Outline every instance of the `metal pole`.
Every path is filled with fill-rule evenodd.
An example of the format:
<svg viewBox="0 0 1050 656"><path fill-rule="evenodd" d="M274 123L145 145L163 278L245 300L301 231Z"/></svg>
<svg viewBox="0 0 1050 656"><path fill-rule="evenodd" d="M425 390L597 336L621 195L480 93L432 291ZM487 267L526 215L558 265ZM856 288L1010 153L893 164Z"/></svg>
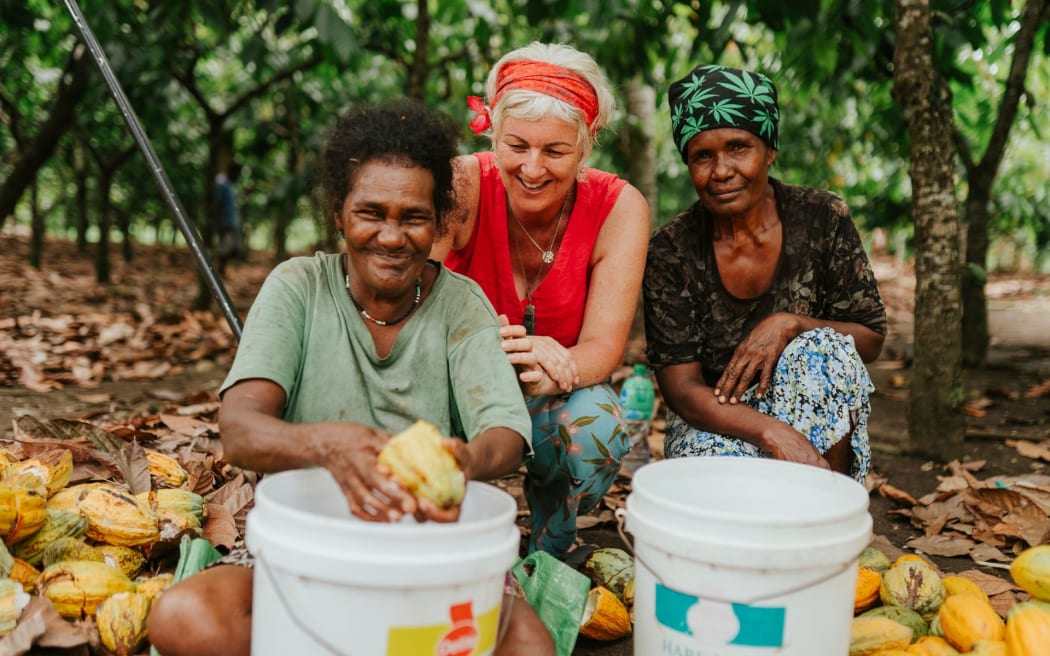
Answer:
<svg viewBox="0 0 1050 656"><path fill-rule="evenodd" d="M242 332L241 322L221 280L217 275L192 224L188 219L185 212L136 115L113 72L108 60L75 0L64 1L82 38L92 55L149 167L191 250L213 296L217 301L235 337L239 340Z"/></svg>

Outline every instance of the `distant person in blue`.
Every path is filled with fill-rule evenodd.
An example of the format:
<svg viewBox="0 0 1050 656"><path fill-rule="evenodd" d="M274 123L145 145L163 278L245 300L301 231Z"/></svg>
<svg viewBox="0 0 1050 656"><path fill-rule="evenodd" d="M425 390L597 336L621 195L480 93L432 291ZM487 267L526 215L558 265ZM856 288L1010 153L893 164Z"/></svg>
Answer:
<svg viewBox="0 0 1050 656"><path fill-rule="evenodd" d="M224 272L227 263L232 259L242 257L245 253L242 227L234 185L238 180L241 168L241 164L233 163L226 173L220 173L216 178L216 192L218 212L219 245L217 255L219 272Z"/></svg>

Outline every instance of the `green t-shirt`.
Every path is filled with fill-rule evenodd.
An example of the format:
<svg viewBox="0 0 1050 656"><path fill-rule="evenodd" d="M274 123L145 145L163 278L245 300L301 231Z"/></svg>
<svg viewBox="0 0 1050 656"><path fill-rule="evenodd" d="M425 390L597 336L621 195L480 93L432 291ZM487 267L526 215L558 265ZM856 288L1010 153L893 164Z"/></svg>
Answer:
<svg viewBox="0 0 1050 656"><path fill-rule="evenodd" d="M290 422L353 421L395 434L418 419L425 419L445 434L470 439L493 427L506 427L519 433L531 447L531 422L513 369L501 347L498 318L477 283L441 267L430 294L403 326L389 355L378 358L369 330L347 295L339 254L316 253L313 257L294 257L278 265L266 279L249 312L234 363L221 388L223 392L238 381L255 378L271 380L282 387L287 396L284 419Z"/></svg>

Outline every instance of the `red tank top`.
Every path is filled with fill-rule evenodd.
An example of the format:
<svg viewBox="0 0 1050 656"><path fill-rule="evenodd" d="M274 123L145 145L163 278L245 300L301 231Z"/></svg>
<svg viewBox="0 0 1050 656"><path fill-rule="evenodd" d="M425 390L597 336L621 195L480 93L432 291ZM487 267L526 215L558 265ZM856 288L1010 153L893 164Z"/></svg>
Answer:
<svg viewBox="0 0 1050 656"><path fill-rule="evenodd" d="M577 196L555 259L548 272L531 297L535 310L535 334L551 337L567 348L575 345L579 338L591 275L591 256L599 231L627 182L612 174L588 168L584 180L577 183ZM462 249L450 251L444 263L447 267L476 281L482 288L498 313L507 315L512 324L523 324L526 300L517 296L511 266L506 195L492 152L475 153L480 167L480 191L477 215L470 239Z"/></svg>

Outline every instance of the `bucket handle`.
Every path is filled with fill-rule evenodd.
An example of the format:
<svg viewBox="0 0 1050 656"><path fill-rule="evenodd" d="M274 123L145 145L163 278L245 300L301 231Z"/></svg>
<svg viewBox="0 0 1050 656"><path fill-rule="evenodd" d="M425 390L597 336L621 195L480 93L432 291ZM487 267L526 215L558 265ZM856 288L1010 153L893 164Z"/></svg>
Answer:
<svg viewBox="0 0 1050 656"><path fill-rule="evenodd" d="M284 610L297 627L325 649L328 653L338 656L349 656L349 654L337 648L316 632L302 620L289 603L273 572L259 549L255 556L257 564L261 565Z"/></svg>
<svg viewBox="0 0 1050 656"><path fill-rule="evenodd" d="M814 581L809 581L783 590L779 590L773 593L766 593L744 600L723 598L710 596L705 594L703 598L717 603L750 605L773 598L791 594L816 586L834 578L855 565L850 561L832 571L830 574L822 576ZM662 585L667 585L656 572L656 570L639 557L633 546L632 542L627 536L624 529L625 524L626 510L622 507L613 511L617 521L617 531L620 537L635 559L642 563ZM681 556L683 559L697 561L687 556Z"/></svg>

